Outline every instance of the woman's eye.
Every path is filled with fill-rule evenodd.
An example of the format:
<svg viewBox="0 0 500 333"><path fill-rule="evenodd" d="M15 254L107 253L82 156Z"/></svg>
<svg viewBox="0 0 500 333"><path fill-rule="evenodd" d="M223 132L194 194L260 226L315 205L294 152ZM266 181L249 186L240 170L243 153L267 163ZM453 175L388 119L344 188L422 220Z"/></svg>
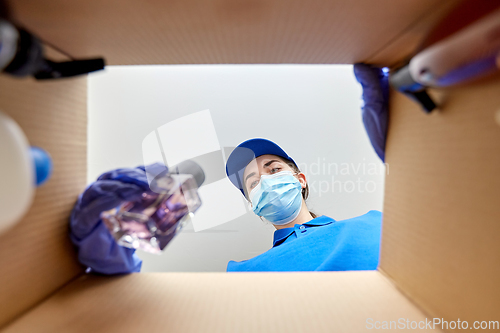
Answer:
<svg viewBox="0 0 500 333"><path fill-rule="evenodd" d="M255 187L258 183L258 181L256 180L254 181L250 184L250 188L251 188Z"/></svg>
<svg viewBox="0 0 500 333"><path fill-rule="evenodd" d="M272 168L271 171L271 173L274 173L280 170L282 168Z"/></svg>

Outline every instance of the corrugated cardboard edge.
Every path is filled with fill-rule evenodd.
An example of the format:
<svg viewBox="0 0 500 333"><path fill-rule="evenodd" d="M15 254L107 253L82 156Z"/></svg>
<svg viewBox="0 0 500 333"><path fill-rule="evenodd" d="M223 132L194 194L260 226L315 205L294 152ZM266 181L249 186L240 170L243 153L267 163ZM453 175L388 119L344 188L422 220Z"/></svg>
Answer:
<svg viewBox="0 0 500 333"><path fill-rule="evenodd" d="M397 290L391 282L378 271L359 271L357 272L232 273L142 273L113 278L107 277L85 276L70 284L45 302L6 328L3 333L44 332L137 332L141 331L158 332L306 332L354 332L371 331L370 326L377 323L406 321L425 322L426 316ZM431 331L422 328L422 332Z"/></svg>

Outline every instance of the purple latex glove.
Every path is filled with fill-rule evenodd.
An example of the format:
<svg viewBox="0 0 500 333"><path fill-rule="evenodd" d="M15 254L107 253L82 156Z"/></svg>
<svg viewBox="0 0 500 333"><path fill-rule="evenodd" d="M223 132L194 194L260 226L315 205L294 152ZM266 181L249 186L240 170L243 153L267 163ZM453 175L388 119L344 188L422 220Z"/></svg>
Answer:
<svg viewBox="0 0 500 333"><path fill-rule="evenodd" d="M72 212L70 220L70 238L77 248L79 261L93 272L104 274L121 274L141 271L142 261L135 255L135 250L118 245L109 231L100 218L101 212L114 208L124 202L138 200L149 187L144 167L139 167L132 169L118 169L103 174L81 194Z"/></svg>
<svg viewBox="0 0 500 333"><path fill-rule="evenodd" d="M362 97L364 104L362 107L362 117L365 128L372 145L380 159L385 162L385 150L388 121L388 100L389 90L388 75L380 68L374 67L366 64L358 63L353 66L355 76L357 80L361 85L363 89L363 93Z"/></svg>

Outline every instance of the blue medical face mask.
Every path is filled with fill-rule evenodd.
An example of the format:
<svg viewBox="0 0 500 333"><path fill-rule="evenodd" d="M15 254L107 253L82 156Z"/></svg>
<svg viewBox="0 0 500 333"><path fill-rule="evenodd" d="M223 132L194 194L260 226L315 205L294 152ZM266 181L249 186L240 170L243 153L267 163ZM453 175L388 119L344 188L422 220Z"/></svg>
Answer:
<svg viewBox="0 0 500 333"><path fill-rule="evenodd" d="M257 215L261 216L276 225L283 225L289 223L298 217L302 206L301 184L291 171L282 171L271 175L262 175L259 184L251 191L249 196L251 200L253 212Z"/></svg>

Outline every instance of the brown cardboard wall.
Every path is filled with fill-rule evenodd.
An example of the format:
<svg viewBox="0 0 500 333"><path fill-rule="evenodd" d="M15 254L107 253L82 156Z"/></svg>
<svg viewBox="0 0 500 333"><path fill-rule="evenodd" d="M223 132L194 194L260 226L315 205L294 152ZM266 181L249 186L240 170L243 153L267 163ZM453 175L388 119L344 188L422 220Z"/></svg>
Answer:
<svg viewBox="0 0 500 333"><path fill-rule="evenodd" d="M12 10L21 23L48 41L76 57L103 55L113 65L164 64L283 63L351 63L368 60L387 65L391 65L413 50L420 39L446 11L461 0L348 0L318 0L314 1L294 0L185 0L169 1L153 0L145 2L133 0L92 0L82 1L46 0L42 2L34 0L10 1Z"/></svg>
<svg viewBox="0 0 500 333"><path fill-rule="evenodd" d="M0 109L17 121L24 131L32 145L40 146L49 152L53 158L54 172L49 182L37 189L34 203L27 215L15 226L0 236L0 327L21 313L39 302L71 279L82 273L82 269L77 263L74 252L67 235L67 227L69 214L78 194L84 188L86 180L86 78L72 79L55 82L36 82L30 79L23 80L0 76Z"/></svg>
<svg viewBox="0 0 500 333"><path fill-rule="evenodd" d="M181 333L198 332L208 333L281 332L311 332L318 333L375 331L370 325L383 325L383 321L398 323L400 319L418 322L425 321L425 316L388 281L379 271L358 272L242 273L143 273L114 278L85 276L74 282L32 311L5 329L2 333L42 333L65 332L82 333L135 332L177 332ZM418 332L435 331L424 328Z"/></svg>
<svg viewBox="0 0 500 333"><path fill-rule="evenodd" d="M164 328L158 309L168 308L180 316L176 324L182 332L227 323L224 330L231 331L236 323L221 321L230 318L250 320L245 308L255 315L269 314L266 322L272 326L277 315L260 307L274 301L276 297L292 297L293 311L300 309L302 316L290 316L299 327L304 318L315 318L317 331L331 331L332 327L348 331L372 313L390 321L394 316L423 317L378 272L317 275L286 275L262 275L272 280L254 280L252 275L207 277L202 275L136 275L119 279L82 278L44 302L45 298L81 273L67 236L67 218L77 195L84 188L86 163L86 79L42 83L0 77L0 108L15 118L26 132L32 143L48 150L54 158L55 172L51 181L39 190L33 207L21 223L0 238L0 327L30 309L35 308L9 327L11 332L34 331L33 327L50 332L106 329L111 332L115 327L98 325L87 318L96 317L98 323L110 325L109 314L135 333L144 322ZM260 63L350 63L363 60L391 66L409 53L435 22L459 1L427 0L368 0L307 2L294 0L254 1L213 0L158 1L109 0L105 1L19 0L10 2L16 17L32 31L76 57L104 55L110 64ZM500 107L499 78L441 92L447 102L440 112L427 116L403 96L394 94L387 154L391 175L387 178L381 269L407 294L433 315L450 319L497 320L493 315L500 313L498 280L500 265L499 236L500 206L499 161L500 129L494 122L494 114ZM140 303L147 305L143 310L147 317L130 316ZM192 308L202 319L198 327L189 315ZM210 308L221 293L229 302ZM240 307L245 301L254 302L250 308ZM256 320L239 327L256 327ZM172 294L179 303L167 301ZM190 287L199 292L189 294Z"/></svg>
<svg viewBox="0 0 500 333"><path fill-rule="evenodd" d="M381 262L380 268L408 295L431 315L449 320L488 321L500 321L500 120L500 76L464 86L437 91L433 93L442 102L442 108L429 115L424 114L415 103L397 92L392 97L386 160L389 164L390 173L386 180Z"/></svg>

